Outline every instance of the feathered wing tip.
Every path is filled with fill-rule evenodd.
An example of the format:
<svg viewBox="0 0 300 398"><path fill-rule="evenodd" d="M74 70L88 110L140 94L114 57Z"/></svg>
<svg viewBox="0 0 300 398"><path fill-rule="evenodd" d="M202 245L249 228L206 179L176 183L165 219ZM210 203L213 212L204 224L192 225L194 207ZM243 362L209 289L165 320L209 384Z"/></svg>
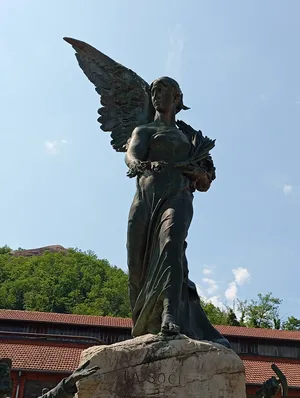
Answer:
<svg viewBox="0 0 300 398"><path fill-rule="evenodd" d="M88 44L82 41L67 37L62 38L74 48L79 66L90 81L94 84L96 91L101 96L101 108L97 111L100 115L98 121L102 130L111 133L111 144L117 152L126 152L128 142L135 127L149 123L152 115L151 110L151 99L149 93L149 84L145 81L133 71L118 63L100 51Z"/></svg>
<svg viewBox="0 0 300 398"><path fill-rule="evenodd" d="M182 105L182 110L190 110L191 108L184 105Z"/></svg>

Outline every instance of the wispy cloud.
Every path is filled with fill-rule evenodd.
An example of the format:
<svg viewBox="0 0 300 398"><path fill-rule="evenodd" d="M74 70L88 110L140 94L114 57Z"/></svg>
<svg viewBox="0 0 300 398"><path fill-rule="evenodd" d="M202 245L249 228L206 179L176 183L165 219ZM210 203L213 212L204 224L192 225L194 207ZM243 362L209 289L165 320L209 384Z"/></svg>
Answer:
<svg viewBox="0 0 300 398"><path fill-rule="evenodd" d="M48 140L44 142L44 146L47 152L52 155L58 155L60 152L61 147L66 144L67 144L67 142L64 138L63 140L54 140L52 141Z"/></svg>
<svg viewBox="0 0 300 398"><path fill-rule="evenodd" d="M165 69L167 75L176 79L180 79L181 75L182 63L182 59L185 41L184 37L184 33L181 25L178 23L175 27L169 30L169 50L167 56L166 64Z"/></svg>
<svg viewBox="0 0 300 398"><path fill-rule="evenodd" d="M226 307L222 301L221 300L220 296L218 296L216 295L211 297L205 300L208 302L210 302L217 307L221 308L219 309L224 309L225 311Z"/></svg>
<svg viewBox="0 0 300 398"><path fill-rule="evenodd" d="M240 286L250 281L251 280L251 276L247 268L244 268L240 267L238 268L232 270L232 271L234 275L235 281Z"/></svg>
<svg viewBox="0 0 300 398"><path fill-rule="evenodd" d="M213 276L215 267L211 267L205 266L202 271L205 276L202 280L201 286L196 284L198 293L203 300L207 302L210 302L222 309L226 308L225 304L232 306L237 298L238 294L238 288L250 282L251 278L251 275L248 269L244 267L238 267L232 269L233 279L228 284L225 290L221 290L222 282L217 280Z"/></svg>
<svg viewBox="0 0 300 398"><path fill-rule="evenodd" d="M224 309L226 308L224 304L221 299L220 295L208 296L207 295L207 291L205 291L198 285L196 285L197 291L199 295L205 302L209 302L218 307L222 309Z"/></svg>
<svg viewBox="0 0 300 398"><path fill-rule="evenodd" d="M219 287L217 283L214 279L208 278L203 278L203 282L207 285L206 290L207 294L211 294L218 290L218 286Z"/></svg>
<svg viewBox="0 0 300 398"><path fill-rule="evenodd" d="M216 306L220 308L225 309L225 306L222 301L221 296L220 294L216 295L216 293L219 289L219 282L212 278L212 274L214 273L215 266L205 266L202 271L205 277L202 279L202 283L200 287L200 285L196 285L199 296L206 302L210 302Z"/></svg>
<svg viewBox="0 0 300 398"><path fill-rule="evenodd" d="M196 287L198 294L201 298L205 298L205 292L204 292L199 284L196 284Z"/></svg>
<svg viewBox="0 0 300 398"><path fill-rule="evenodd" d="M292 193L293 189L293 186L289 184L285 184L283 187L283 191L284 195L288 195Z"/></svg>
<svg viewBox="0 0 300 398"><path fill-rule="evenodd" d="M225 296L226 298L229 302L233 302L237 297L237 284L234 282L230 282L225 292Z"/></svg>
<svg viewBox="0 0 300 398"><path fill-rule="evenodd" d="M228 300L230 304L234 302L235 299L236 301L238 290L238 286L241 286L251 281L251 277L250 273L247 268L240 267L238 268L232 269L232 272L234 276L234 280L229 283L227 288L225 292L225 296L227 300Z"/></svg>
<svg viewBox="0 0 300 398"><path fill-rule="evenodd" d="M204 275L211 275L213 271L213 268L209 267L205 267L202 272L203 272Z"/></svg>

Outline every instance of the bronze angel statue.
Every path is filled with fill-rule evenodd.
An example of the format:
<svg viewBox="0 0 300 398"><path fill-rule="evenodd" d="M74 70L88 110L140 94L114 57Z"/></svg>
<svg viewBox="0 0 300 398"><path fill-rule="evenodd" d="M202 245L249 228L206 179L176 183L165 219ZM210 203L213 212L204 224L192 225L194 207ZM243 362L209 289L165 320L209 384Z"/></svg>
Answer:
<svg viewBox="0 0 300 398"><path fill-rule="evenodd" d="M181 333L198 340L210 340L230 347L229 342L211 325L202 308L195 284L188 279L188 267L186 255L186 239L193 215L193 194L196 190L206 192L215 178L215 169L210 152L216 143L182 121L176 120L177 112L188 109L183 102L183 95L178 83L170 77L162 77L149 84L131 70L118 63L86 43L70 38L63 39L75 48L78 63L89 80L94 84L101 99L102 107L98 110L101 129L111 133L112 147L119 152L126 152L125 161L128 167L128 176L136 179L136 191L129 214L127 240L127 253L129 276L129 292L133 323L132 336L138 336L150 333L176 334Z"/></svg>

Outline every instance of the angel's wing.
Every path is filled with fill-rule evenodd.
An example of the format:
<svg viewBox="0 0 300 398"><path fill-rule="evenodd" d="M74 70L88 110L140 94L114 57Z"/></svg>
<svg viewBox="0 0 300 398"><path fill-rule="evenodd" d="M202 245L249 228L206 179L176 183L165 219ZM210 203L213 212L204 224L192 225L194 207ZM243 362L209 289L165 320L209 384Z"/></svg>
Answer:
<svg viewBox="0 0 300 398"><path fill-rule="evenodd" d="M126 152L129 139L134 128L139 125L146 124L153 120L154 110L151 102L149 85L135 73L131 70L118 63L93 47L86 43L72 38L64 38L65 41L72 45L76 52L76 57L81 68L90 81L96 86L97 93L100 94L102 107L97 111L101 115L98 119L102 130L107 132L111 132L111 143L114 149L119 152Z"/></svg>

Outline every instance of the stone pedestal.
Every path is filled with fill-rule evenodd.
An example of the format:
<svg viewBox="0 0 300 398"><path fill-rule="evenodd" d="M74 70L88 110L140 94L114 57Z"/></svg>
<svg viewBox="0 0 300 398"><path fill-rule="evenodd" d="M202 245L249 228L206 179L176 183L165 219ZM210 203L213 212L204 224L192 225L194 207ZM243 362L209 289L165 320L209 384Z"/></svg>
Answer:
<svg viewBox="0 0 300 398"><path fill-rule="evenodd" d="M218 344L202 341L197 341L190 339L183 335L168 337L157 335L147 335L112 345L90 347L81 354L81 364L90 358L91 366L100 366L100 370L94 375L78 383L78 398L130 398L135 397L144 398L148 397L205 398L246 398L244 367L240 358L232 351Z"/></svg>

